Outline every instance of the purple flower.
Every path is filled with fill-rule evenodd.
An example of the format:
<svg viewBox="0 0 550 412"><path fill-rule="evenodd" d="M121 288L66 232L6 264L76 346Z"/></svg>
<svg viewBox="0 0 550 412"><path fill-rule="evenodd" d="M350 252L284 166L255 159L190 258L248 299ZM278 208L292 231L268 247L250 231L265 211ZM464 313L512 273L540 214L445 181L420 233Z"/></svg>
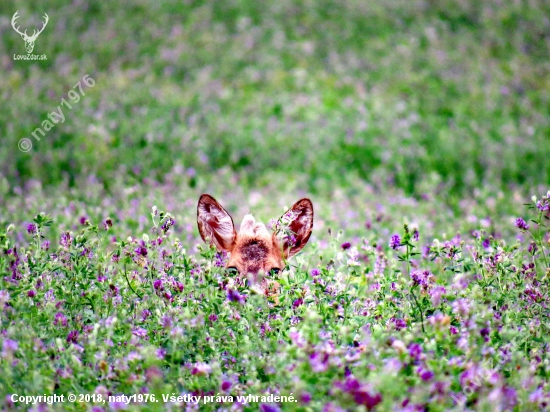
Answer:
<svg viewBox="0 0 550 412"><path fill-rule="evenodd" d="M192 364L191 373L192 375L205 376L209 375L211 371L211 366L206 363L202 362L198 362L193 365Z"/></svg>
<svg viewBox="0 0 550 412"><path fill-rule="evenodd" d="M2 346L2 357L4 358L11 357L13 354L18 348L18 342L10 339L5 339Z"/></svg>
<svg viewBox="0 0 550 412"><path fill-rule="evenodd" d="M112 227L113 224L111 219L109 218L107 218L104 222L104 229L107 230L111 227Z"/></svg>
<svg viewBox="0 0 550 412"><path fill-rule="evenodd" d="M430 275L430 272L426 271L425 271L416 270L412 271L410 276L413 283L413 286L421 286L425 288L428 286L428 279Z"/></svg>
<svg viewBox="0 0 550 412"><path fill-rule="evenodd" d="M413 232L413 241L418 241L419 239L419 233L418 229L415 228Z"/></svg>
<svg viewBox="0 0 550 412"><path fill-rule="evenodd" d="M138 337L146 337L148 334L146 329L140 327L132 331L133 334Z"/></svg>
<svg viewBox="0 0 550 412"><path fill-rule="evenodd" d="M470 310L470 304L468 300L466 299L459 299L452 303L453 313L454 313L459 315L464 318L467 318L469 314Z"/></svg>
<svg viewBox="0 0 550 412"><path fill-rule="evenodd" d="M528 230L530 226L526 222L523 218L520 217L516 219L516 224L515 222L516 227L523 231Z"/></svg>
<svg viewBox="0 0 550 412"><path fill-rule="evenodd" d="M416 343L411 343L409 346L409 353L410 357L416 360L418 360L420 357L422 353L422 347L420 344Z"/></svg>
<svg viewBox="0 0 550 412"><path fill-rule="evenodd" d="M227 381L223 381L221 385L221 390L225 392L226 392L231 388L232 384L231 382Z"/></svg>
<svg viewBox="0 0 550 412"><path fill-rule="evenodd" d="M265 404L261 404L259 409L260 409L261 412L280 412L280 408L274 405Z"/></svg>
<svg viewBox="0 0 550 412"><path fill-rule="evenodd" d="M236 290L232 289L228 289L227 292L227 299L232 302L237 302L240 304L244 304L245 300L243 296L239 294L240 293Z"/></svg>
<svg viewBox="0 0 550 412"><path fill-rule="evenodd" d="M400 318L396 319L393 319L394 323L395 323L395 327L397 331L404 329L407 325L405 320Z"/></svg>
<svg viewBox="0 0 550 412"><path fill-rule="evenodd" d="M487 238L483 240L482 245L485 248L489 248L490 246L490 240L491 239Z"/></svg>
<svg viewBox="0 0 550 412"><path fill-rule="evenodd" d="M36 295L36 291L31 289L31 290L28 291L27 296L31 298L34 298Z"/></svg>
<svg viewBox="0 0 550 412"><path fill-rule="evenodd" d="M8 409L13 409L15 404L12 400L12 396L13 395L9 394L5 396L5 405L6 405Z"/></svg>
<svg viewBox="0 0 550 412"><path fill-rule="evenodd" d="M142 246L138 246L135 250L135 253L138 255L145 256L143 257L147 256L147 254L148 252L146 247Z"/></svg>
<svg viewBox="0 0 550 412"><path fill-rule="evenodd" d="M66 340L67 340L68 343L71 343L76 344L79 336L79 332L76 330L72 330L68 335Z"/></svg>
<svg viewBox="0 0 550 412"><path fill-rule="evenodd" d="M373 395L368 391L367 385L361 384L357 379L352 376L348 376L344 383L340 382L336 382L335 386L339 387L342 391L347 393L353 396L355 402L360 405L364 405L369 411L371 410L382 401L382 397L380 393L377 393Z"/></svg>
<svg viewBox="0 0 550 412"><path fill-rule="evenodd" d="M48 251L50 247L50 243L51 244L49 240L45 240L42 244L42 246L41 246L43 250Z"/></svg>
<svg viewBox="0 0 550 412"><path fill-rule="evenodd" d="M37 233L37 227L35 223L31 223L27 225L27 232L32 235Z"/></svg>
<svg viewBox="0 0 550 412"><path fill-rule="evenodd" d="M84 216L80 217L79 221L81 225L86 225L88 221L88 218Z"/></svg>
<svg viewBox="0 0 550 412"><path fill-rule="evenodd" d="M173 322L172 318L168 315L164 315L161 319L160 321L162 326L166 329L171 328L173 324Z"/></svg>
<svg viewBox="0 0 550 412"><path fill-rule="evenodd" d="M310 393L309 392L306 392L302 393L300 398L302 403L307 404L309 404L311 401L312 397Z"/></svg>
<svg viewBox="0 0 550 412"><path fill-rule="evenodd" d="M328 355L326 354L322 354L318 352L313 352L309 357L309 362L312 369L315 373L323 372L327 370L328 368Z"/></svg>
<svg viewBox="0 0 550 412"><path fill-rule="evenodd" d="M341 244L341 248L344 250L346 250L350 248L351 247L351 243L349 242L345 242Z"/></svg>
<svg viewBox="0 0 550 412"><path fill-rule="evenodd" d="M336 386L337 386L343 391L347 393L353 393L357 391L361 388L361 384L356 378L349 376L344 383L338 382Z"/></svg>
<svg viewBox="0 0 550 412"><path fill-rule="evenodd" d="M267 225L268 228L273 231L277 229L278 227L278 221L274 219L270 219L270 220Z"/></svg>
<svg viewBox="0 0 550 412"><path fill-rule="evenodd" d="M143 321L145 321L151 314L150 310L146 309L144 309L141 314L142 320Z"/></svg>
<svg viewBox="0 0 550 412"><path fill-rule="evenodd" d="M300 348L304 348L307 344L307 343L306 339L302 336L300 332L296 331L289 332L289 336L293 344L294 344Z"/></svg>
<svg viewBox="0 0 550 412"><path fill-rule="evenodd" d="M543 197L544 198L538 201L537 200L536 207L541 211L545 211L549 210L550 206L548 199Z"/></svg>
<svg viewBox="0 0 550 412"><path fill-rule="evenodd" d="M502 392L504 399L504 401L505 409L510 410L514 409L513 408L517 403L517 393L516 389L510 386L505 386L502 388Z"/></svg>
<svg viewBox="0 0 550 412"><path fill-rule="evenodd" d="M184 289L184 286L182 282L176 281L174 284L174 289L180 293L182 293Z"/></svg>
<svg viewBox="0 0 550 412"><path fill-rule="evenodd" d="M211 316L210 314L208 318L209 320L209 321L213 323L213 322L217 321L218 317L216 314L211 314Z"/></svg>
<svg viewBox="0 0 550 412"><path fill-rule="evenodd" d="M544 400L544 393L541 387L540 387L530 394L528 399L530 403L541 404Z"/></svg>
<svg viewBox="0 0 550 412"><path fill-rule="evenodd" d="M290 325L294 326L301 322L302 320L302 318L298 316L292 316L290 319Z"/></svg>
<svg viewBox="0 0 550 412"><path fill-rule="evenodd" d="M56 326L60 324L62 326L67 326L67 319L65 315L63 313L59 312L55 315L54 321L54 325Z"/></svg>
<svg viewBox="0 0 550 412"><path fill-rule="evenodd" d="M284 242L289 246L287 247L292 247L297 244L296 243L297 240L295 235L293 234L286 234L283 238Z"/></svg>
<svg viewBox="0 0 550 412"><path fill-rule="evenodd" d="M357 404L364 405L369 411L382 402L382 395L379 393L372 395L366 390L362 390L358 391L354 394L354 399Z"/></svg>
<svg viewBox="0 0 550 412"><path fill-rule="evenodd" d="M171 227L175 224L175 220L173 218L169 217L163 224L161 227L162 231L165 233L167 233L170 228Z"/></svg>
<svg viewBox="0 0 550 412"><path fill-rule="evenodd" d="M441 286L436 286L438 287L434 287L430 292L429 291L432 304L435 307L439 305L441 301L442 296L446 293L446 291L445 287Z"/></svg>
<svg viewBox="0 0 550 412"><path fill-rule="evenodd" d="M423 368L419 368L418 374L423 381L429 381L436 375L431 371Z"/></svg>
<svg viewBox="0 0 550 412"><path fill-rule="evenodd" d="M225 251L221 251L221 252L216 253L215 258L214 265L218 267L224 267L227 261L228 256L226 252Z"/></svg>
<svg viewBox="0 0 550 412"><path fill-rule="evenodd" d="M292 305L294 309L302 305L303 303L303 299L301 298L299 298L295 300Z"/></svg>
<svg viewBox="0 0 550 412"><path fill-rule="evenodd" d="M112 284L109 285L110 293L112 296L116 296L119 295L119 288L116 286Z"/></svg>
<svg viewBox="0 0 550 412"><path fill-rule="evenodd" d="M450 385L448 382L447 382L438 381L433 384L433 390L437 393L441 395L444 395Z"/></svg>
<svg viewBox="0 0 550 412"><path fill-rule="evenodd" d="M92 259L94 255L92 251L87 248L85 248L80 252L80 256L85 256L89 259Z"/></svg>
<svg viewBox="0 0 550 412"><path fill-rule="evenodd" d="M390 240L389 245L392 249L397 250L397 249L401 244L401 240L399 236L400 235L394 234L396 235L391 236Z"/></svg>
<svg viewBox="0 0 550 412"><path fill-rule="evenodd" d="M345 412L345 410L341 407L332 403L333 402L327 402L323 407L322 412Z"/></svg>
<svg viewBox="0 0 550 412"><path fill-rule="evenodd" d="M312 269L310 273L312 277L315 277L320 275L320 270L316 268Z"/></svg>
<svg viewBox="0 0 550 412"><path fill-rule="evenodd" d="M163 288L163 283L161 279L156 279L153 283L154 289L158 290L162 290Z"/></svg>
<svg viewBox="0 0 550 412"><path fill-rule="evenodd" d="M0 290L0 310L2 310L5 304L9 301L10 297L10 295L8 291L4 290Z"/></svg>
<svg viewBox="0 0 550 412"><path fill-rule="evenodd" d="M69 247L69 246L71 242L71 236L69 232L65 232L61 234L60 241L61 246L65 247Z"/></svg>
<svg viewBox="0 0 550 412"><path fill-rule="evenodd" d="M480 331L480 335L484 338L485 342L487 342L489 341L489 337L490 331L488 328L482 328Z"/></svg>

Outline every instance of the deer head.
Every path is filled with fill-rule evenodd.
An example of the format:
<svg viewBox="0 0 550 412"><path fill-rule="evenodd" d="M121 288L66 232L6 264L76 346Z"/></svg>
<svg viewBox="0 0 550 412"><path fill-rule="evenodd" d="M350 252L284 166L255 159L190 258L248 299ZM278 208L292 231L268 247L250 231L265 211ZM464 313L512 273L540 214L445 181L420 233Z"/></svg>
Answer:
<svg viewBox="0 0 550 412"><path fill-rule="evenodd" d="M313 220L313 206L310 200L306 198L300 200L293 205L279 220L278 230L270 233L264 224L255 221L252 215L245 216L237 233L230 215L214 198L204 193L199 200L197 210L197 219L200 235L205 242L214 245L218 251L225 251L231 254L226 268L241 275L256 275L261 272L266 273L277 273L285 267L284 261L297 253L305 246L312 232Z"/></svg>
<svg viewBox="0 0 550 412"><path fill-rule="evenodd" d="M39 30L34 30L32 35L30 36L27 35L26 30L22 33L16 25L16 21L19 15L17 10L15 14L14 14L11 22L14 29L18 34L20 34L25 42L25 46L27 53L31 54L34 48L35 42L38 36L44 29L49 21L49 17L45 12L44 17L44 22L42 28Z"/></svg>

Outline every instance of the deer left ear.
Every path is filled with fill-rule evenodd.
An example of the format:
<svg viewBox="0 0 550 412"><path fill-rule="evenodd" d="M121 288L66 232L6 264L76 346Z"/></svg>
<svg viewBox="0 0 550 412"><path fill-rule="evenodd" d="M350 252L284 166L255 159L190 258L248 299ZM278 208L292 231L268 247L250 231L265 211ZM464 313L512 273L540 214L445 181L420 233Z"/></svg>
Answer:
<svg viewBox="0 0 550 412"><path fill-rule="evenodd" d="M233 248L236 237L233 220L227 211L210 195L204 194L199 199L197 210L197 221L200 234L203 240L208 243L214 244L219 251L226 251L230 253Z"/></svg>
<svg viewBox="0 0 550 412"><path fill-rule="evenodd" d="M314 215L312 202L308 199L304 198L295 203L283 216L291 217L292 219L288 226L294 235L294 238L285 237L283 244L283 251L285 258L290 258L301 250L306 244L311 236L313 224L313 217Z"/></svg>

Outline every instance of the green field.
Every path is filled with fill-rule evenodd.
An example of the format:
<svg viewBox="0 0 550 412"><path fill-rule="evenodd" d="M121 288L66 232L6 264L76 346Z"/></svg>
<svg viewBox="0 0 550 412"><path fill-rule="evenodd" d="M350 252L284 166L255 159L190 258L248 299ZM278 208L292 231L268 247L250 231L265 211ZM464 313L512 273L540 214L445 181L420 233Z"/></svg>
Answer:
<svg viewBox="0 0 550 412"><path fill-rule="evenodd" d="M549 284L550 92L550 2L540 0L282 1L267 3L248 0L198 2L6 1L0 3L0 364L0 404L5 410L31 408L14 396L87 394L89 398L47 406L52 410L130 410L463 411L530 411L550 408ZM281 286L276 297L259 296L250 285L238 283L223 267L224 257L202 242L197 227L197 201L202 193L210 193L230 212L237 226L247 212L266 223L280 216L301 197L311 198L315 213L313 235L306 246L276 277ZM16 28L29 35L49 18L31 53L47 58L27 61L25 43L11 24L17 10ZM137 395L124 407L121 395ZM188 396L201 396L197 406Z"/></svg>

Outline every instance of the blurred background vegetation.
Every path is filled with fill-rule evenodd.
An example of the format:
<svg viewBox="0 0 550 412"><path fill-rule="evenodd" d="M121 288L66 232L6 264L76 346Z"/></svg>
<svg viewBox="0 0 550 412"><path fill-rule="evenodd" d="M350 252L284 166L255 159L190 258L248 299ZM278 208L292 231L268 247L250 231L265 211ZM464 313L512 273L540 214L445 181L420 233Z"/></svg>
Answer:
<svg viewBox="0 0 550 412"><path fill-rule="evenodd" d="M550 184L550 2L542 0L487 0L290 1L264 2L245 0L130 2L44 0L39 2L9 0L0 2L0 105L0 171L4 197L32 178L46 185L76 187L92 174L109 190L114 180L140 183L144 179L163 181L167 173L180 173L192 187L198 176L215 179L221 171L239 176L238 184L248 187L261 186L276 176L303 181L309 191L325 191L354 179L363 179L378 187L395 186L416 197L435 190L457 199L483 186L506 191ZM97 82L71 110L63 108L65 119L37 142L31 134L86 73ZM42 13L49 13L50 23L37 40L34 53L48 55L45 62L14 61L13 54L25 54L23 39L11 28L11 17L18 9L22 28L40 27ZM34 148L27 154L17 149L20 138L30 138Z"/></svg>

